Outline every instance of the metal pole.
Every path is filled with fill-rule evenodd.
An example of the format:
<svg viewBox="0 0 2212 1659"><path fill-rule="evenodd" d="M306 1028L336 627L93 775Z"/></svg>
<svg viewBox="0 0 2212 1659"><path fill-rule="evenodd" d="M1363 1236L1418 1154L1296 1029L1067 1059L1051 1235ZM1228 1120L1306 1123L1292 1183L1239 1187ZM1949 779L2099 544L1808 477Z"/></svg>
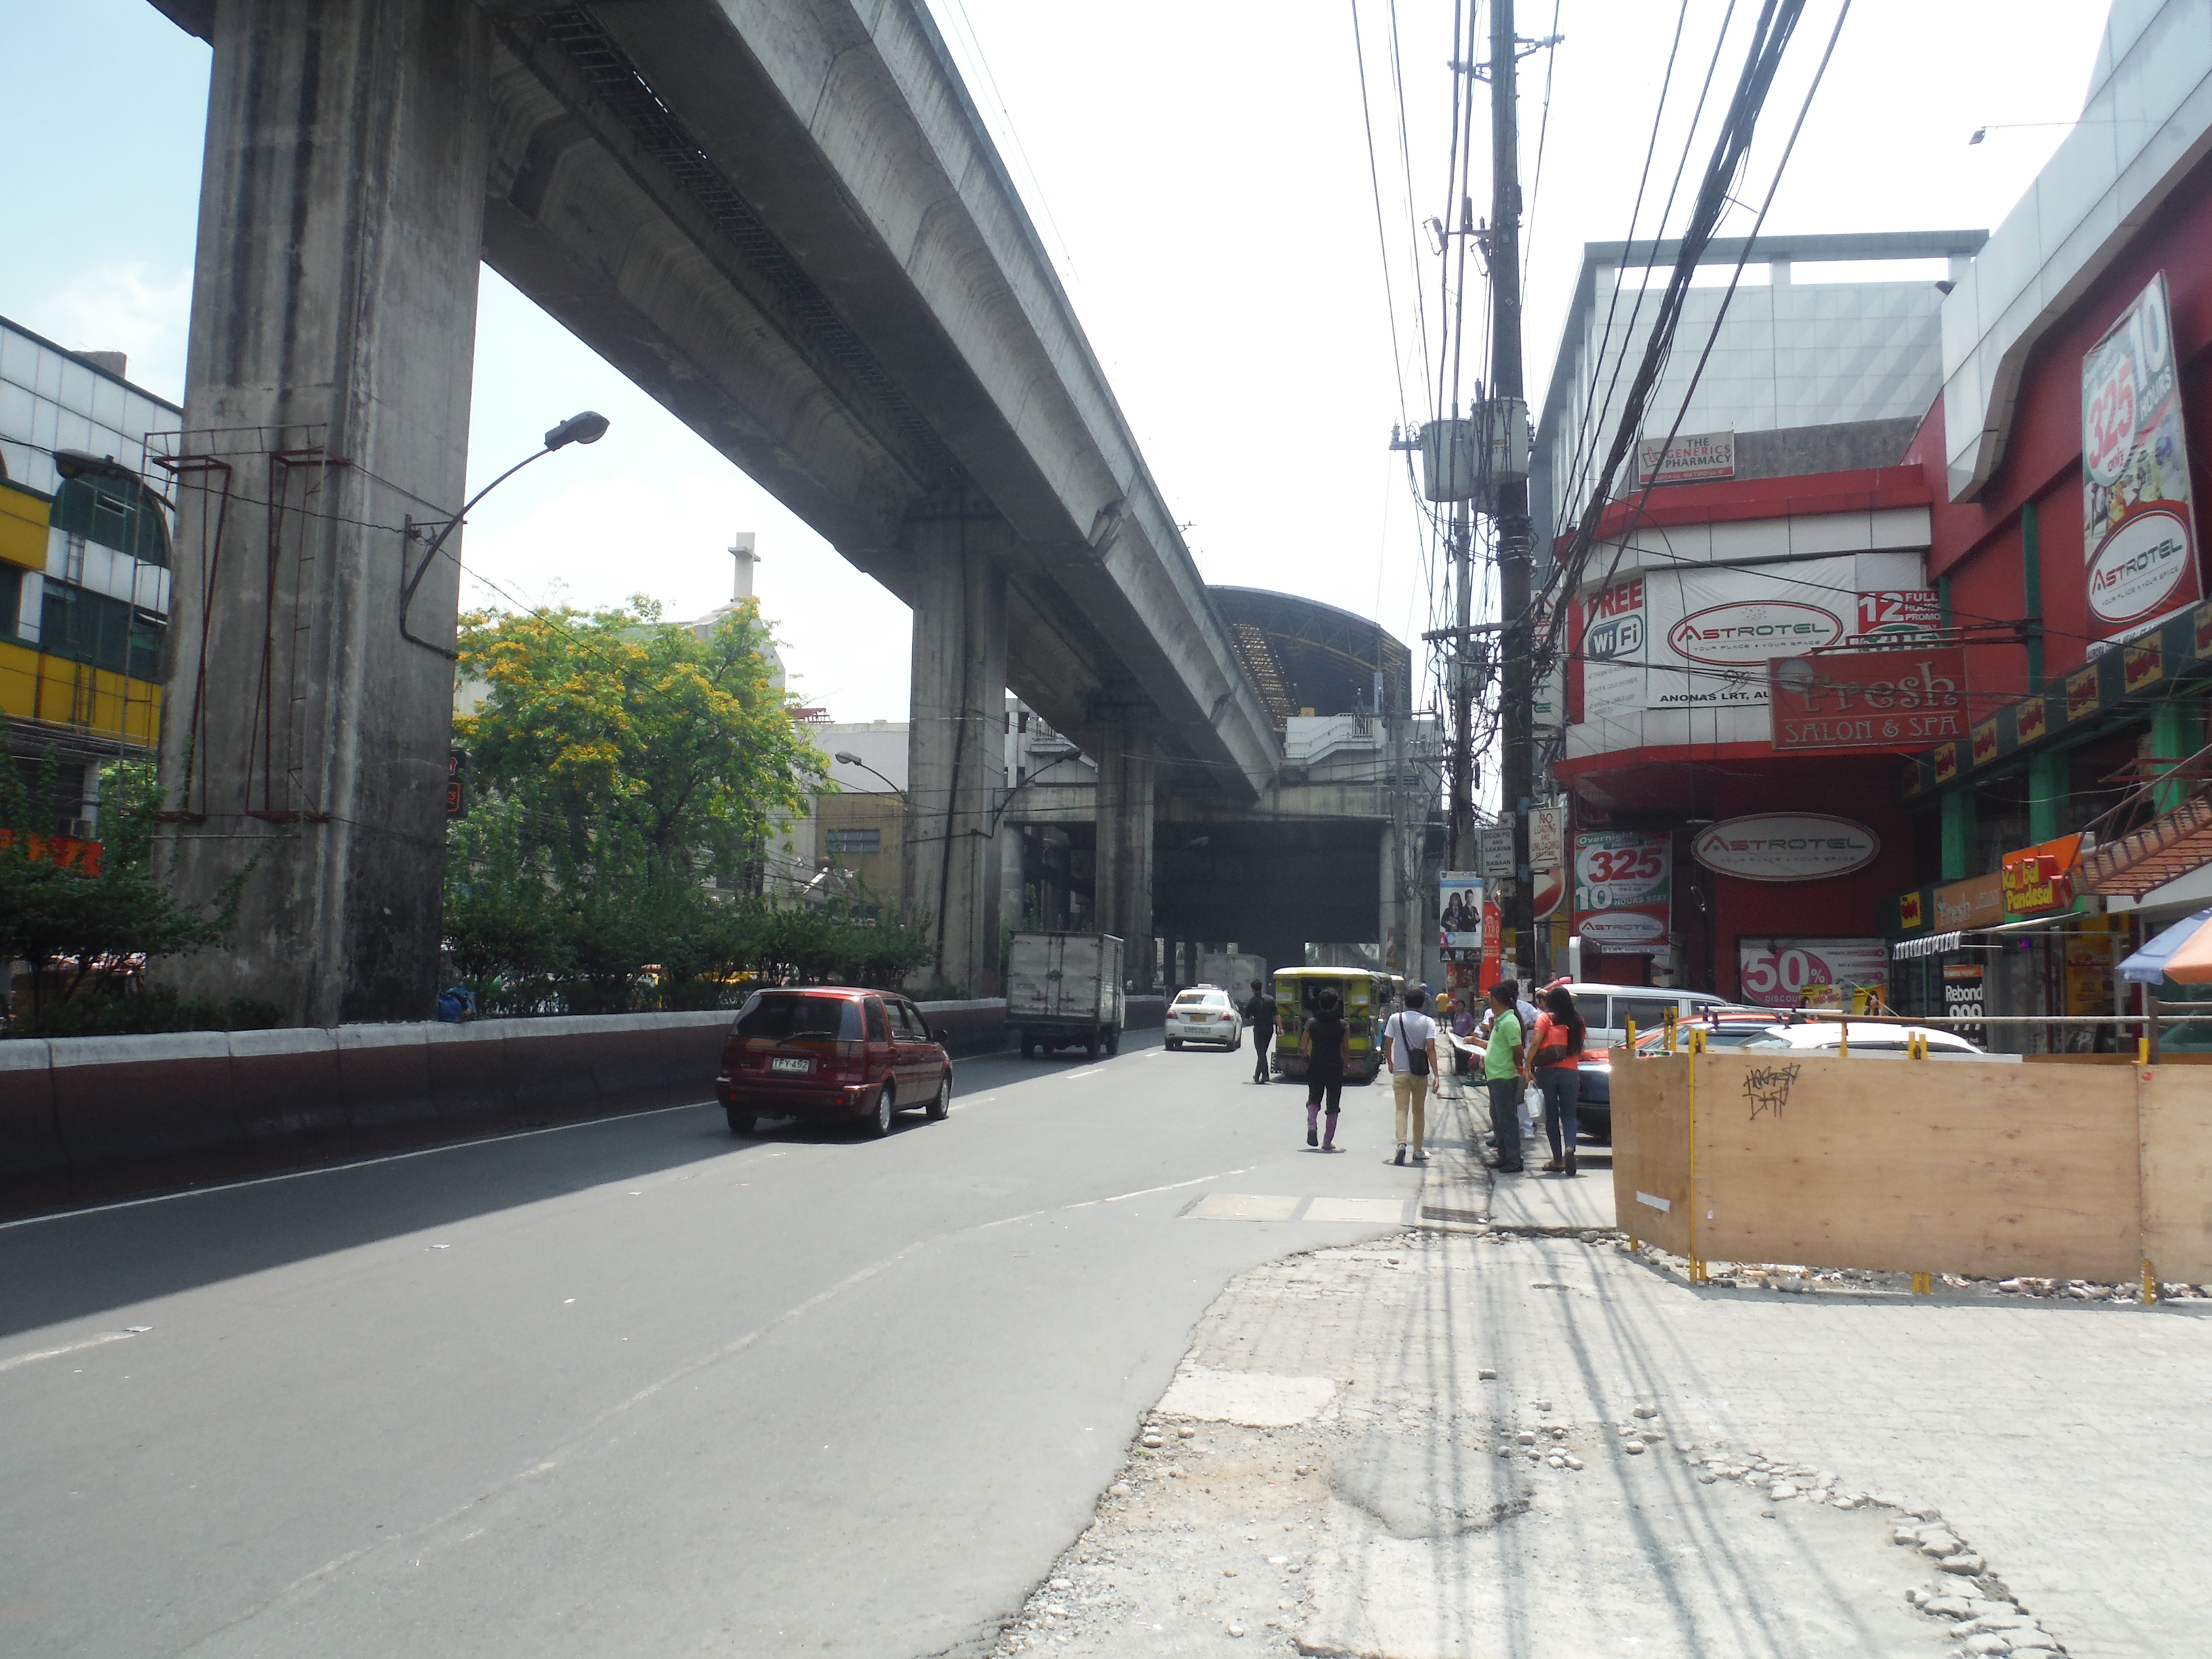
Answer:
<svg viewBox="0 0 2212 1659"><path fill-rule="evenodd" d="M1503 912L1524 972L1534 972L1535 959L1528 815L1532 796L1532 630L1529 613L1533 532L1526 480L1497 486L1494 507L1501 611L1501 809L1513 830L1515 880ZM1492 0L1491 78L1492 105L1493 190L1489 257L1492 293L1492 398L1508 406L1524 398L1519 263L1522 200L1517 170L1517 42L1512 0Z"/></svg>

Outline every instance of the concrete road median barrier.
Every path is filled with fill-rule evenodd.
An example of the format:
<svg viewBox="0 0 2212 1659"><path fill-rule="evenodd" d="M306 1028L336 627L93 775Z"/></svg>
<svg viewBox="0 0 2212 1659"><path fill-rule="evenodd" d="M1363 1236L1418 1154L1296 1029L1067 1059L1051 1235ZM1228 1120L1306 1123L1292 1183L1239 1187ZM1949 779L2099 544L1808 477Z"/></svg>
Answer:
<svg viewBox="0 0 2212 1659"><path fill-rule="evenodd" d="M474 1022L0 1042L0 1212L12 1212L389 1152L508 1130L711 1100L719 1054L733 1014L726 1010ZM933 1030L956 1056L995 1052L1006 1046L1004 1000L921 1004Z"/></svg>

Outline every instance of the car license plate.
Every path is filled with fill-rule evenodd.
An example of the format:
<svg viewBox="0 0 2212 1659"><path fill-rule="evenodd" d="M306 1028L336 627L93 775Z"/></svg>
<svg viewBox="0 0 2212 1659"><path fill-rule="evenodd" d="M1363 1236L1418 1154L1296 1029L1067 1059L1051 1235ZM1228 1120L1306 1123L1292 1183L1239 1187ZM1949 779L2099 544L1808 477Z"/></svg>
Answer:
<svg viewBox="0 0 2212 1659"><path fill-rule="evenodd" d="M805 1074L811 1072L811 1063L810 1060L801 1057L774 1057L770 1062L770 1071L777 1073Z"/></svg>

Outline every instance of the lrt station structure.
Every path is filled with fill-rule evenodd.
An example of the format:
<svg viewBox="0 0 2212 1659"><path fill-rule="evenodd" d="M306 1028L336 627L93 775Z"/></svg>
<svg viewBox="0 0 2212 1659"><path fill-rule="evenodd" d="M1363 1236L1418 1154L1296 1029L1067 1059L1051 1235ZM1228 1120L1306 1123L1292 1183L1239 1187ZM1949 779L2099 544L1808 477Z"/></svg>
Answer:
<svg viewBox="0 0 2212 1659"><path fill-rule="evenodd" d="M913 684L902 865L908 902L935 921L939 985L988 991L1000 951L1007 690L1097 761L1088 822L1095 924L1137 941L1154 938L1155 847L1262 845L1276 804L1314 805L1285 784L1285 734L1205 586L922 0L829 0L799 9L669 0L648 6L514 0L152 0L214 49L182 432L164 467L178 505L177 592L161 751L169 866L185 899L208 898L258 849L228 949L179 964L195 995L271 1000L307 1024L427 1017L435 988L459 535L428 554L463 501L478 272L488 263L912 607ZM1412 938L1416 924L1374 914L1382 883L1339 848L1337 857L1239 870L1233 883L1291 910L1340 877L1359 890L1363 939ZM1379 778L1353 804L1370 812L1349 836L1376 854L1389 820ZM1149 984L1154 952L1134 948L1133 976ZM1164 833L1161 803L1190 817Z"/></svg>

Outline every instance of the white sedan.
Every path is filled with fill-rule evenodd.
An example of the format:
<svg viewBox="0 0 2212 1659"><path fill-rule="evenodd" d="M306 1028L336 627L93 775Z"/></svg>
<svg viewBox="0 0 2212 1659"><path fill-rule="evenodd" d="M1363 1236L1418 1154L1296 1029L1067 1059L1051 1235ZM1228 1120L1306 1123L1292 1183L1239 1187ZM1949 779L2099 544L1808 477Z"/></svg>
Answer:
<svg viewBox="0 0 2212 1659"><path fill-rule="evenodd" d="M1854 1056L1904 1056L1911 1038L1924 1038L1930 1058L2015 1060L2017 1056L1989 1054L1976 1044L1953 1032L1928 1027L1853 1021L1848 1024L1850 1054ZM1790 1053L1834 1055L1841 1051L1844 1021L1814 1021L1771 1026L1761 1034L1735 1045L1738 1053ZM1681 1030L1695 1029L1686 1021Z"/></svg>
<svg viewBox="0 0 2212 1659"><path fill-rule="evenodd" d="M1168 1011L1165 1025L1165 1047L1176 1051L1188 1042L1218 1044L1228 1049L1240 1048L1244 1024L1243 1015L1225 990L1211 987L1193 987L1179 993Z"/></svg>

